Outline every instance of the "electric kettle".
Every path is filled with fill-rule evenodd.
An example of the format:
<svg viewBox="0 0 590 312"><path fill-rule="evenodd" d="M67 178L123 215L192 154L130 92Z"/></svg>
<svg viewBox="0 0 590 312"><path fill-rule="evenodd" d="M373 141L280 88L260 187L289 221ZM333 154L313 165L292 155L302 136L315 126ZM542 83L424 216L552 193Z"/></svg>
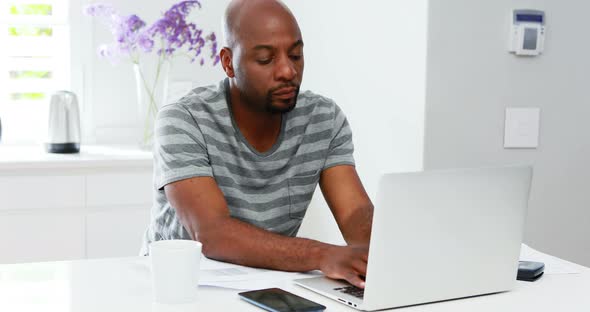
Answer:
<svg viewBox="0 0 590 312"><path fill-rule="evenodd" d="M66 91L56 91L51 97L49 109L48 133L45 146L48 153L78 153L80 150L80 120L78 103L76 95L72 92Z"/></svg>

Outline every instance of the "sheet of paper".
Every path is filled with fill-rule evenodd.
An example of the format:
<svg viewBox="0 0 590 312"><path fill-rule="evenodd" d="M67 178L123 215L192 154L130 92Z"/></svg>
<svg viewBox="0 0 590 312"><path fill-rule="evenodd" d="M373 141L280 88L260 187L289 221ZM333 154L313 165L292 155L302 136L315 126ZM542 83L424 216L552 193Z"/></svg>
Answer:
<svg viewBox="0 0 590 312"><path fill-rule="evenodd" d="M283 289L292 284L292 280L283 280L279 281L273 280L254 280L250 281L239 281L217 282L213 282L203 283L199 282L199 287L214 287L228 289L238 290L243 291L263 289L270 288L278 287Z"/></svg>
<svg viewBox="0 0 590 312"><path fill-rule="evenodd" d="M520 258L521 261L533 261L545 263L544 274L578 274L581 272L575 266L569 263L564 260L545 254L532 248L525 244L522 244Z"/></svg>
<svg viewBox="0 0 590 312"><path fill-rule="evenodd" d="M252 268L213 260L203 257L201 260L201 267L199 279L199 286L207 286L227 288L242 290L248 290L274 287L278 287L286 283L291 283L292 279L298 277L301 273L287 272Z"/></svg>

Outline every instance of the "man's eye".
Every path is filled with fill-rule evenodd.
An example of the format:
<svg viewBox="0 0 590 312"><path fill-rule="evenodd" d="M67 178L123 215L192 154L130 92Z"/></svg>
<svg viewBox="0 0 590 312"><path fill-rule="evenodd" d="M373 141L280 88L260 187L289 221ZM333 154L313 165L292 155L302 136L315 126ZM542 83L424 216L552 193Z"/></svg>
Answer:
<svg viewBox="0 0 590 312"><path fill-rule="evenodd" d="M303 55L291 55L290 58L295 61L297 61L301 60L302 56Z"/></svg>
<svg viewBox="0 0 590 312"><path fill-rule="evenodd" d="M257 60L257 64L258 63L262 65L265 65L270 63L273 60L270 58L268 59L261 59Z"/></svg>

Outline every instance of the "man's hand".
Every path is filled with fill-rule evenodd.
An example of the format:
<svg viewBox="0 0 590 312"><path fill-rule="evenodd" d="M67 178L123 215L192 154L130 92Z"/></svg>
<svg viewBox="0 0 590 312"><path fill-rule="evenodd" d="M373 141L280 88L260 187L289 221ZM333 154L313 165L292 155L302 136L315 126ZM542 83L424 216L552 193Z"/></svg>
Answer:
<svg viewBox="0 0 590 312"><path fill-rule="evenodd" d="M368 248L361 246L329 246L324 252L320 264L320 269L327 277L335 279L342 279L346 280L353 285L360 288L364 288L365 286L364 276L366 276L368 257Z"/></svg>
<svg viewBox="0 0 590 312"><path fill-rule="evenodd" d="M368 257L368 247L370 239L373 211L373 206L362 185L354 166L340 165L325 170L321 173L320 186L327 203L331 209L346 242L349 246L331 246L322 253L320 264L320 269L328 277L336 279L344 279L356 287L364 288Z"/></svg>

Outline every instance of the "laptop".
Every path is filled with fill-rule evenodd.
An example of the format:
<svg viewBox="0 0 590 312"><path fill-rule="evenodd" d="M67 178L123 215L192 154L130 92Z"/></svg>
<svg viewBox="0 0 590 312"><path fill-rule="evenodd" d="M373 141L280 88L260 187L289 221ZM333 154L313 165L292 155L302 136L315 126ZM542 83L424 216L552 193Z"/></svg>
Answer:
<svg viewBox="0 0 590 312"><path fill-rule="evenodd" d="M379 183L373 221L364 291L340 280L333 280L322 276L295 280L296 284L326 296L353 308L369 311L407 306L509 291L515 286L533 168L526 166L444 170L382 175Z"/></svg>

